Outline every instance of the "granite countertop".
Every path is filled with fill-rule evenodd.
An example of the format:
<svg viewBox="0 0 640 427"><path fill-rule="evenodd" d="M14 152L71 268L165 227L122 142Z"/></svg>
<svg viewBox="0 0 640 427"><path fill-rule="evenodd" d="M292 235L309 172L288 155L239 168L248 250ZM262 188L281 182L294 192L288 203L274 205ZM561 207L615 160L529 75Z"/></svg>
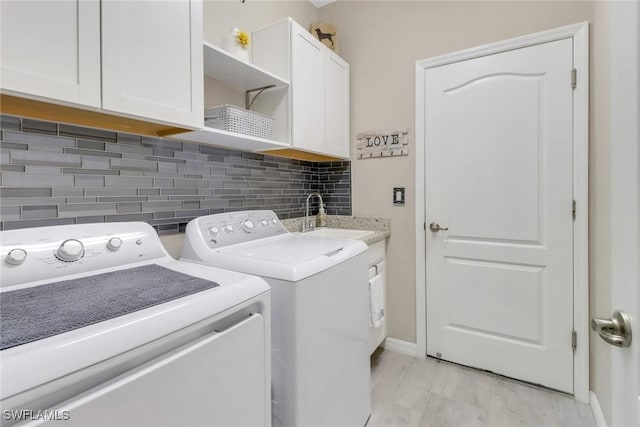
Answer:
<svg viewBox="0 0 640 427"><path fill-rule="evenodd" d="M391 220L387 218L365 217L353 216L327 215L327 228L363 230L375 231L375 233L359 240L364 241L367 245L371 245L386 238L391 235ZM281 220L281 223L291 232L297 232L301 230L303 217ZM315 220L315 216L310 217Z"/></svg>

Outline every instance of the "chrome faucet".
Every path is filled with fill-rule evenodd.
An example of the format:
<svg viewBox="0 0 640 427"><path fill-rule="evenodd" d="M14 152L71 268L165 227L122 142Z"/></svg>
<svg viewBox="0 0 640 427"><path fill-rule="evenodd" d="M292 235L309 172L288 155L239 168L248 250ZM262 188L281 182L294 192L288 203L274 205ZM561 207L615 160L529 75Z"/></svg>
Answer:
<svg viewBox="0 0 640 427"><path fill-rule="evenodd" d="M320 210L323 211L324 209L323 201L320 193L316 192L312 192L306 199L306 207L304 220L301 228L301 232L305 232L314 230L316 225L314 220L309 220L309 201L311 197L316 196L319 198L320 204Z"/></svg>

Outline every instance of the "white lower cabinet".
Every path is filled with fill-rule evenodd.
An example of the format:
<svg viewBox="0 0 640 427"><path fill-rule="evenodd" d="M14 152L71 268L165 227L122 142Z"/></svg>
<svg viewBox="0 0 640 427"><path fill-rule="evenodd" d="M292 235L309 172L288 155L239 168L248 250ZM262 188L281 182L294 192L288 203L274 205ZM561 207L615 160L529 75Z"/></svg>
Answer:
<svg viewBox="0 0 640 427"><path fill-rule="evenodd" d="M202 22L202 4L200 0L178 1L130 1L110 0L38 1L3 1L0 5L1 35L1 73L0 88L4 94L85 109L114 112L122 116L191 128L202 126L203 109Z"/></svg>
<svg viewBox="0 0 640 427"><path fill-rule="evenodd" d="M386 313L386 283L385 252L385 241L383 240L372 245L368 248L369 270L369 284L370 298L371 318L369 332L369 348L371 355L381 345L387 336Z"/></svg>
<svg viewBox="0 0 640 427"><path fill-rule="evenodd" d="M253 33L253 60L254 64L281 77L290 82L287 111L290 116L284 119L289 124L288 138L292 148L313 153L347 159L349 158L349 64L321 43L310 33L290 18L288 18L271 26ZM269 103L269 94L264 94L262 102Z"/></svg>

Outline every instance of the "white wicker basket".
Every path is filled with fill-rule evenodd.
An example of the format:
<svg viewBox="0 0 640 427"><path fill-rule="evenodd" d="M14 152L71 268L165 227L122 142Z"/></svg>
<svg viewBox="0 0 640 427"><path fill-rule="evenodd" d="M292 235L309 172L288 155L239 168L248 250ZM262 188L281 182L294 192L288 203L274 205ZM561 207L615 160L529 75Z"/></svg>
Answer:
<svg viewBox="0 0 640 427"><path fill-rule="evenodd" d="M205 126L214 128L230 132L268 139L272 138L275 119L272 117L251 111L232 105L223 105L212 107L205 109Z"/></svg>

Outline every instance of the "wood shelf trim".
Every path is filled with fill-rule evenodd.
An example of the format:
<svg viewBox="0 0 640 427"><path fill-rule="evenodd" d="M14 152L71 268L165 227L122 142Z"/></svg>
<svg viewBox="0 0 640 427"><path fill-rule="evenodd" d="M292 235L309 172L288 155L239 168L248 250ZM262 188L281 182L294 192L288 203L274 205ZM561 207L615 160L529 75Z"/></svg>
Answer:
<svg viewBox="0 0 640 427"><path fill-rule="evenodd" d="M344 159L342 158L325 155L304 151L295 149L287 148L288 149L265 150L260 151L261 154L300 160L312 162L336 162L349 161L349 159Z"/></svg>
<svg viewBox="0 0 640 427"><path fill-rule="evenodd" d="M160 137L186 132L187 129L122 117L99 111L94 111L13 96L0 93L0 113L4 114L31 118L54 122L66 123L75 125L141 135Z"/></svg>

